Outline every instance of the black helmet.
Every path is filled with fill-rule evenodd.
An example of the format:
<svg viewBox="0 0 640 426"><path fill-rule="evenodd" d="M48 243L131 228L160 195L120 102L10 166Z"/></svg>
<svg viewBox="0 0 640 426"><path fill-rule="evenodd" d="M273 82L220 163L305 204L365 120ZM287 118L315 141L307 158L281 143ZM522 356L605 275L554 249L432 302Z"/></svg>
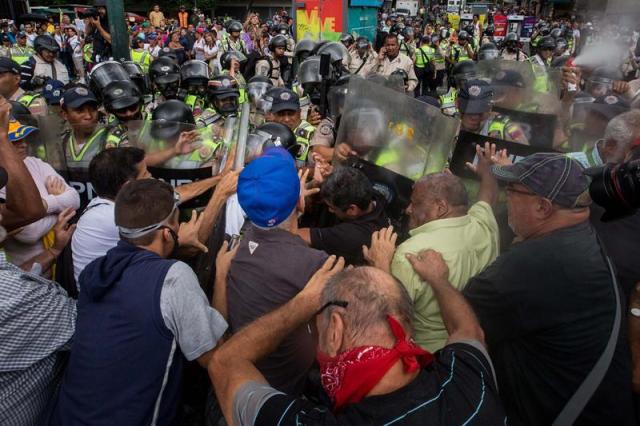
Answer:
<svg viewBox="0 0 640 426"><path fill-rule="evenodd" d="M395 70L390 74L390 76L390 80L394 80L391 77L396 77L400 78L403 82L405 84L407 84L409 78L408 74L404 69L400 68L399 68Z"/></svg>
<svg viewBox="0 0 640 426"><path fill-rule="evenodd" d="M538 50L555 50L556 48L556 42L554 38L550 36L545 36L543 37L542 37L538 45Z"/></svg>
<svg viewBox="0 0 640 426"><path fill-rule="evenodd" d="M220 56L220 62L222 70L230 70L231 66L232 59L234 59L240 63L241 65L247 61L247 58L240 52L233 50L225 52Z"/></svg>
<svg viewBox="0 0 640 426"><path fill-rule="evenodd" d="M264 110L262 100L263 97L268 90L273 87L273 83L268 77L262 76L253 76L247 83L246 91L250 101L255 108L258 109Z"/></svg>
<svg viewBox="0 0 640 426"><path fill-rule="evenodd" d="M339 41L347 47L351 46L355 41L353 36L351 34L345 33L340 36L340 40Z"/></svg>
<svg viewBox="0 0 640 426"><path fill-rule="evenodd" d="M606 65L595 68L591 74L586 78L587 82L602 84L612 84L613 81L620 80L624 77L621 72L617 67L613 67L610 65Z"/></svg>
<svg viewBox="0 0 640 426"><path fill-rule="evenodd" d="M140 65L132 61L123 61L122 65L129 75L130 79L135 83L143 94L147 93L149 87L147 74L145 74Z"/></svg>
<svg viewBox="0 0 640 426"><path fill-rule="evenodd" d="M150 132L151 136L155 139L166 140L171 140L191 126L185 126L185 124L195 126L195 121L191 109L183 101L172 99L158 105L152 114L152 122Z"/></svg>
<svg viewBox="0 0 640 426"><path fill-rule="evenodd" d="M239 95L240 95L238 82L235 78L224 75L223 75L212 78L207 88L207 96L210 102L215 108L218 113L224 116L237 112L239 104Z"/></svg>
<svg viewBox="0 0 640 426"><path fill-rule="evenodd" d="M490 42L486 42L479 48L478 55L478 60L494 60L498 58L500 53L497 47L494 43Z"/></svg>
<svg viewBox="0 0 640 426"><path fill-rule="evenodd" d="M322 77L320 74L320 68L321 56L311 56L302 62L298 70L298 80L303 86L307 84L322 83Z"/></svg>
<svg viewBox="0 0 640 426"><path fill-rule="evenodd" d="M413 27L409 26L408 26L403 29L402 34L405 38L412 38L414 35L414 31Z"/></svg>
<svg viewBox="0 0 640 426"><path fill-rule="evenodd" d="M160 50L158 57L167 57L171 59L175 62L177 63L177 61L178 61L176 52L172 49L168 47L165 47Z"/></svg>
<svg viewBox="0 0 640 426"><path fill-rule="evenodd" d="M441 28L440 33L440 35L439 33L441 39L447 39L450 37L450 33L449 29L445 28Z"/></svg>
<svg viewBox="0 0 640 426"><path fill-rule="evenodd" d="M209 68L206 62L199 60L191 60L184 62L180 69L180 74L182 83L188 86L192 85L197 86L206 86L209 79Z"/></svg>
<svg viewBox="0 0 640 426"><path fill-rule="evenodd" d="M505 44L508 43L512 43L514 44L519 42L519 38L518 34L514 32L511 32L507 34L504 40Z"/></svg>
<svg viewBox="0 0 640 426"><path fill-rule="evenodd" d="M466 31L463 30L458 33L458 40L461 41L470 41L471 37L467 31Z"/></svg>
<svg viewBox="0 0 640 426"><path fill-rule="evenodd" d="M555 40L555 38L559 38L564 36L564 33L563 29L559 28L555 28L550 32L549 36L553 37Z"/></svg>
<svg viewBox="0 0 640 426"><path fill-rule="evenodd" d="M356 40L356 48L361 49L368 49L370 45L370 43L367 37L363 36L359 36Z"/></svg>
<svg viewBox="0 0 640 426"><path fill-rule="evenodd" d="M21 116L25 116L32 115L30 111L26 106L21 103L17 101L9 100L9 102L11 105L11 115L23 124L24 124L20 118Z"/></svg>
<svg viewBox="0 0 640 426"><path fill-rule="evenodd" d="M464 29L471 37L473 37L475 28L473 24L469 24L465 26Z"/></svg>
<svg viewBox="0 0 640 426"><path fill-rule="evenodd" d="M33 46L35 51L39 53L42 50L47 50L54 53L58 53L60 49L59 45L56 41L51 35L47 34L36 36L33 42Z"/></svg>
<svg viewBox="0 0 640 426"><path fill-rule="evenodd" d="M495 32L495 28L494 24L489 24L484 31L485 35L491 37L493 36Z"/></svg>
<svg viewBox="0 0 640 426"><path fill-rule="evenodd" d="M318 49L317 55L328 54L331 56L331 63L334 64L341 63L345 57L349 56L349 52L344 45L338 42L329 42Z"/></svg>
<svg viewBox="0 0 640 426"><path fill-rule="evenodd" d="M547 36L550 34L551 30L551 28L550 27L545 25L546 26L541 27L540 32L541 35L543 36Z"/></svg>
<svg viewBox="0 0 640 426"><path fill-rule="evenodd" d="M399 35L405 27L406 26L402 23L395 23L390 29L389 33Z"/></svg>
<svg viewBox="0 0 640 426"><path fill-rule="evenodd" d="M440 41L440 36L435 34L431 36L430 41L432 45L434 45Z"/></svg>
<svg viewBox="0 0 640 426"><path fill-rule="evenodd" d="M476 65L473 61L469 60L465 60L455 64L452 69L451 74L451 80L452 84L459 88L463 86L466 81L476 78L477 74L477 69Z"/></svg>
<svg viewBox="0 0 640 426"><path fill-rule="evenodd" d="M149 71L149 75L151 79L154 83L158 82L158 79L162 77L166 77L168 78L160 79L167 82L175 80L179 81L180 75L180 68L178 64L173 60L170 57L164 56L156 59L150 64Z"/></svg>
<svg viewBox="0 0 640 426"><path fill-rule="evenodd" d="M241 23L237 21L230 21L228 25L227 26L227 32L231 33L232 32L241 32L243 28Z"/></svg>
<svg viewBox="0 0 640 426"><path fill-rule="evenodd" d="M284 35L278 34L271 39L268 46L270 51L274 52L276 48L285 48L286 50L287 44L287 39Z"/></svg>
<svg viewBox="0 0 640 426"><path fill-rule="evenodd" d="M126 81L130 80L129 74L121 63L114 61L106 61L100 63L93 67L93 68L89 74L89 83L92 91L99 99L103 97L103 92L108 85L116 81Z"/></svg>
<svg viewBox="0 0 640 426"><path fill-rule="evenodd" d="M249 134L247 140L247 148L245 157L245 161L249 162L261 155L266 148L275 147L281 147L288 151L294 158L298 156L301 147L297 143L294 133L286 126L282 124L273 122L268 122L259 127Z"/></svg>
<svg viewBox="0 0 640 426"><path fill-rule="evenodd" d="M117 81L110 84L105 88L103 93L104 105L108 112L112 112L126 108L129 108L137 104L142 104L142 95L137 86L132 81L128 80L126 81Z"/></svg>
<svg viewBox="0 0 640 426"><path fill-rule="evenodd" d="M289 27L286 23L282 23L277 26L277 30L280 35L285 35L289 33Z"/></svg>
<svg viewBox="0 0 640 426"><path fill-rule="evenodd" d="M305 60L306 58L310 56L316 44L313 40L305 39L298 42L294 50L294 55L300 62Z"/></svg>

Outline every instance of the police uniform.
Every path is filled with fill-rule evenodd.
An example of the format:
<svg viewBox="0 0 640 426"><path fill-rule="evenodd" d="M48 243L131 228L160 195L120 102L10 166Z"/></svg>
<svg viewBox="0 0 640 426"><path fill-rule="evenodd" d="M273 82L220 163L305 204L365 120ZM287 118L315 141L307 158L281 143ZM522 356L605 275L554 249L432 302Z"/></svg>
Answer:
<svg viewBox="0 0 640 426"><path fill-rule="evenodd" d="M440 108L443 110L448 109L455 108L455 113L457 113L457 109L456 102L458 94L458 90L454 87L450 87L447 93L439 96Z"/></svg>
<svg viewBox="0 0 640 426"><path fill-rule="evenodd" d="M456 63L467 60L473 60L469 55L466 45L461 47L458 43L451 45L450 54L450 61L455 64Z"/></svg>
<svg viewBox="0 0 640 426"><path fill-rule="evenodd" d="M107 129L103 127L98 127L86 141L80 147L77 143L73 132L71 129L64 131L62 138L66 162L68 168L88 169L90 162L94 156L101 152L105 148L107 135Z"/></svg>
<svg viewBox="0 0 640 426"><path fill-rule="evenodd" d="M351 60L349 64L349 72L354 75L359 75L364 77L366 72L368 68L375 66L376 57L375 52L368 50L362 58L356 50L348 52L351 57Z"/></svg>
<svg viewBox="0 0 640 426"><path fill-rule="evenodd" d="M504 49L501 53L500 58L504 60L509 60L513 61L526 62L528 59L528 57L522 50L518 49L514 52L511 52L506 49Z"/></svg>
<svg viewBox="0 0 640 426"><path fill-rule="evenodd" d="M317 146L333 147L335 143L335 125L333 121L329 118L324 118L318 125L310 141L310 147Z"/></svg>
<svg viewBox="0 0 640 426"><path fill-rule="evenodd" d="M530 144L522 128L519 124L512 122L509 116L504 114L497 114L488 120L488 127L486 133L487 136L518 143L526 145Z"/></svg>
<svg viewBox="0 0 640 426"><path fill-rule="evenodd" d="M307 162L312 139L315 132L316 128L305 120L301 120L300 124L293 130L293 132L296 138L296 142L302 147L297 156L296 159L302 162Z"/></svg>
<svg viewBox="0 0 640 426"><path fill-rule="evenodd" d="M15 45L10 48L9 52L11 58L20 65L26 62L31 57L35 54L34 50L30 47L26 46L23 47L18 45Z"/></svg>
<svg viewBox="0 0 640 426"><path fill-rule="evenodd" d="M531 64L533 73L535 77L533 87L534 91L541 92L550 92L550 87L549 80L547 74L547 69L550 63L550 60L545 62L538 54L528 58L527 62Z"/></svg>
<svg viewBox="0 0 640 426"><path fill-rule="evenodd" d="M280 61L276 58L272 57L274 56L270 54L265 58L257 61L255 68L255 75L258 75L266 77L270 79L275 87L284 87L284 82L281 75L280 65Z"/></svg>
<svg viewBox="0 0 640 426"><path fill-rule="evenodd" d="M217 137L209 128L202 127L197 129L199 136L196 149L190 153L177 156L168 161L165 166L175 169L195 169L207 166L217 159L222 160L218 157L221 152L219 148L223 145L223 140ZM157 143L163 143L161 140Z"/></svg>
<svg viewBox="0 0 640 426"><path fill-rule="evenodd" d="M128 132L128 124L117 119L108 125L105 143L105 149L129 146L130 142ZM144 134L147 127L151 122L150 115L143 111L142 116L143 125L140 134Z"/></svg>
<svg viewBox="0 0 640 426"><path fill-rule="evenodd" d="M146 75L148 73L151 60L151 54L147 50L143 49L131 49L131 60L140 66Z"/></svg>
<svg viewBox="0 0 640 426"><path fill-rule="evenodd" d="M428 86L430 89L430 83L434 77L434 71L433 60L435 53L435 49L432 47L425 44L415 50L415 56L414 65L416 69L416 75L419 80L420 92L416 91L417 96L426 94Z"/></svg>
<svg viewBox="0 0 640 426"><path fill-rule="evenodd" d="M228 34L223 38L222 43L222 48L223 52L233 51L237 51L242 53L247 56L248 52L245 41L240 37L234 42Z"/></svg>
<svg viewBox="0 0 640 426"><path fill-rule="evenodd" d="M30 92L25 91L19 87L9 99L10 100L16 101L28 108L32 115L48 115L48 107L47 103L45 99L41 94L34 92L28 91Z"/></svg>
<svg viewBox="0 0 640 426"><path fill-rule="evenodd" d="M388 77L396 70L401 69L405 71L408 77L407 88L409 92L413 91L417 85L417 79L413 65L413 61L407 56L401 53L399 53L395 58L391 59L386 55L381 63L377 61L374 63L373 68L366 74L379 74Z"/></svg>

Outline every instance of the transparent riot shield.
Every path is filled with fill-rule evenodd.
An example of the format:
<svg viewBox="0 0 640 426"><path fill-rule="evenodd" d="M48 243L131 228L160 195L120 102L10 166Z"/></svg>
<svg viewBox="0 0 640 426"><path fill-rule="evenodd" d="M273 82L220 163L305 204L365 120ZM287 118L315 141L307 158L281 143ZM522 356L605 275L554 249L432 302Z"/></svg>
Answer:
<svg viewBox="0 0 640 426"><path fill-rule="evenodd" d="M426 173L440 171L444 168L458 129L458 120L442 115L439 109L364 79L352 79L349 84L343 113L341 117L336 144L347 144L356 152L359 158L375 165L380 166L413 180L418 179Z"/></svg>
<svg viewBox="0 0 640 426"><path fill-rule="evenodd" d="M154 121L142 120L127 123L129 145L145 149L147 166L152 175L169 183L174 187L213 176L217 175L223 168L230 149L236 146L234 142L237 135L237 126L230 131L221 126L209 126L205 128L199 128L192 124L162 120ZM210 193L206 193L188 203L183 207L201 207L207 204ZM224 121L233 121L229 117Z"/></svg>

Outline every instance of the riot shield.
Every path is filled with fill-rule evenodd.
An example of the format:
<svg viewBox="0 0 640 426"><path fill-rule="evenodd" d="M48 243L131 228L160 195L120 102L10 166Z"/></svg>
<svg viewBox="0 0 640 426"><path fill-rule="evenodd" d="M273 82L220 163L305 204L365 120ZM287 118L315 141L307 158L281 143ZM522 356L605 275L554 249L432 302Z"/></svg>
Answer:
<svg viewBox="0 0 640 426"><path fill-rule="evenodd" d="M128 72L122 64L116 61L106 61L96 65L89 74L89 85L91 89L98 98L99 100L102 95L103 90L111 83L118 81L130 81L131 79Z"/></svg>
<svg viewBox="0 0 640 426"><path fill-rule="evenodd" d="M127 123L129 144L144 149L146 153L146 160L148 169L153 176L169 183L174 187L213 176L217 175L222 169L229 150L232 146L237 130L232 131L226 140L223 127L210 126L203 128L199 128L192 124L160 120L155 121L141 120ZM187 208L205 206L210 196L210 191L181 206Z"/></svg>
<svg viewBox="0 0 640 426"><path fill-rule="evenodd" d="M337 145L343 143L351 146L360 158L368 162L385 168L413 180L419 179L424 174L443 170L458 130L458 120L442 115L439 109L384 87L363 79L352 79L349 84L344 108L336 140Z"/></svg>

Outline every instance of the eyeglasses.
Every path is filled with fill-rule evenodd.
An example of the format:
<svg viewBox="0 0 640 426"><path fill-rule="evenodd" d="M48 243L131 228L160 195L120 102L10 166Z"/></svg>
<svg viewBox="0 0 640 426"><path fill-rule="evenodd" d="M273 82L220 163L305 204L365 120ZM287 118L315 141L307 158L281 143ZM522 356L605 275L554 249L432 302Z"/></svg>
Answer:
<svg viewBox="0 0 640 426"><path fill-rule="evenodd" d="M332 306L336 306L340 307L345 308L349 305L347 301L337 300L332 300L334 301L329 301L322 306L315 314L315 317L323 312L328 308Z"/></svg>
<svg viewBox="0 0 640 426"><path fill-rule="evenodd" d="M505 189L507 192L520 194L530 196L538 196L538 194L532 193L534 192L520 190L510 185L508 185Z"/></svg>

